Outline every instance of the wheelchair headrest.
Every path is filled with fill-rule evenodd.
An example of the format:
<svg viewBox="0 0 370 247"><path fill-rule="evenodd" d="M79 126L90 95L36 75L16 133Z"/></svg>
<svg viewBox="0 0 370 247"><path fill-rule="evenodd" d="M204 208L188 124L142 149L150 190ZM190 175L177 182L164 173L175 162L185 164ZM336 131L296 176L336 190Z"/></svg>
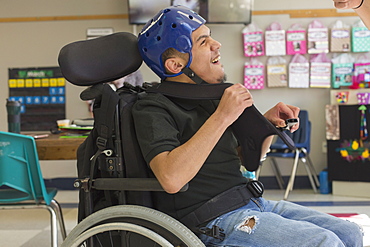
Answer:
<svg viewBox="0 0 370 247"><path fill-rule="evenodd" d="M65 78L74 85L83 86L89 86L101 83L113 81L123 77L139 69L142 63L142 58L139 52L137 42L137 37L131 33L123 32L119 32L106 36L100 37L95 39L79 41L68 44L61 49L58 58L58 62L62 73Z"/></svg>

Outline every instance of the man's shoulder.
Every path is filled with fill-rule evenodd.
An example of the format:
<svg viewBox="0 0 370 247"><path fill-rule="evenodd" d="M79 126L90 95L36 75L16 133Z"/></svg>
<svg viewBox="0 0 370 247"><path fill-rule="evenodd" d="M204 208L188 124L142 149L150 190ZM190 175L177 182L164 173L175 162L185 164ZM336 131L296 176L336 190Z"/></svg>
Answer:
<svg viewBox="0 0 370 247"><path fill-rule="evenodd" d="M172 103L170 99L169 99L165 96L159 93L153 93L149 92L151 93L146 93L139 96L137 101L135 102L134 106L134 110L138 108L150 106L165 107Z"/></svg>
<svg viewBox="0 0 370 247"><path fill-rule="evenodd" d="M164 95L160 93L154 92L147 92L144 94L139 96L139 97L136 103L140 103L140 102L144 103L159 102L167 102L171 100L169 98Z"/></svg>

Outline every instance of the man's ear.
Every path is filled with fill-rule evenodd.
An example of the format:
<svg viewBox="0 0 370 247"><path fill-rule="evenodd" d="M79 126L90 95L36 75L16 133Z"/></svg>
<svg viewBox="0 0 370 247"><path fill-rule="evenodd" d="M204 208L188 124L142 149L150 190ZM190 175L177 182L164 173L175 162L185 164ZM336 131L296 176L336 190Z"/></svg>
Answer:
<svg viewBox="0 0 370 247"><path fill-rule="evenodd" d="M180 58L176 57L172 58L170 58L166 60L164 65L168 72L175 74L179 73L184 67L183 63Z"/></svg>

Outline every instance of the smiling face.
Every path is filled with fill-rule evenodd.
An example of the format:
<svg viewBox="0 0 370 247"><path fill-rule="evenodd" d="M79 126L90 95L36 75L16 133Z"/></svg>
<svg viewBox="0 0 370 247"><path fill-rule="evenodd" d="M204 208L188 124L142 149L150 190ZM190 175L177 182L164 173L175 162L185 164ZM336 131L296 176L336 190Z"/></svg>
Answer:
<svg viewBox="0 0 370 247"><path fill-rule="evenodd" d="M219 48L220 50L221 45L218 41L214 40L211 36L210 30L206 25L202 25L192 33L192 62L190 65L190 69L201 78L205 81L212 84L216 83L220 83L224 81L225 74L223 66L220 61L221 58Z"/></svg>

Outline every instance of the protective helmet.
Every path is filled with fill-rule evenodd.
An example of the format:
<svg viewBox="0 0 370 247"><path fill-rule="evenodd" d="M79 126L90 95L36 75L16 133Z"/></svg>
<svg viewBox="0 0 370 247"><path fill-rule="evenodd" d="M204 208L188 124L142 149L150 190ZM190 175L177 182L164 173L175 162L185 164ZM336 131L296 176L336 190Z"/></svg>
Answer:
<svg viewBox="0 0 370 247"><path fill-rule="evenodd" d="M188 64L184 67L187 68L190 66L192 59L191 52L192 46L191 33L205 23L206 21L194 11L182 6L173 6L162 10L151 20L145 25L139 35L138 40L139 51L145 62L160 78L171 77L176 76L183 73L183 72L173 75L166 74L165 68L162 59L162 54L169 48L174 48L180 52L189 54L189 59Z"/></svg>

